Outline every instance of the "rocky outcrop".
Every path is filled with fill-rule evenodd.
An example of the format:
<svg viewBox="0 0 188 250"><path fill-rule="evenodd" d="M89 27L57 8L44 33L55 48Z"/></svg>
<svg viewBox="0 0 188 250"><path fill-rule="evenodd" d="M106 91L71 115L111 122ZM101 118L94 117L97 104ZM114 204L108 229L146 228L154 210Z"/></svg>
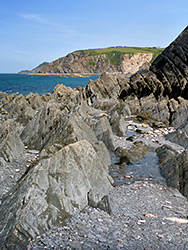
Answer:
<svg viewBox="0 0 188 250"><path fill-rule="evenodd" d="M138 97L142 97L153 93L157 100L162 96L167 96L171 99L172 98L176 98L180 96L186 99L188 98L187 92L188 84L187 86L188 72L188 68L187 51L188 47L187 43L188 37L188 26L178 37L175 41L170 44L157 58L151 65L149 70L144 72L133 75L130 80L130 89L125 88L121 95L121 98L124 98L130 94L130 92L134 94Z"/></svg>
<svg viewBox="0 0 188 250"><path fill-rule="evenodd" d="M107 161L102 161L99 155L88 141L79 141L60 150L55 153L48 158L42 158L20 181L18 185L5 196L2 202L0 210L0 230L1 234L0 241L0 246L6 246L7 249L25 249L28 239L42 233L71 215L75 208L83 209L86 205L90 204L97 206L105 196L107 196L112 187L111 185L113 182L111 178L108 174L108 166L110 162L108 154L105 155Z"/></svg>
<svg viewBox="0 0 188 250"><path fill-rule="evenodd" d="M156 120L168 123L168 122L176 128L184 126L187 124L188 117L187 112L187 102L188 96L187 92L188 84L188 62L187 51L188 47L187 43L188 37L188 26L178 37L178 38L167 47L151 65L149 69L135 74L131 77L129 82L126 82L125 86L123 87L119 98L122 99L129 105L130 99L137 104L129 109L135 113L140 113L145 116L156 119ZM183 131L187 131L185 127Z"/></svg>
<svg viewBox="0 0 188 250"><path fill-rule="evenodd" d="M164 146L156 150L159 158L159 162L162 175L166 180L168 186L170 186L174 188L177 188L184 196L188 198L188 150L185 150L183 153L179 154L175 150L168 146Z"/></svg>
<svg viewBox="0 0 188 250"><path fill-rule="evenodd" d="M105 73L95 81L91 81L83 88L80 91L76 98L76 99L79 104L83 100L87 101L88 105L91 105L96 108L100 108L104 110L114 106L115 103L118 103L117 99L121 91L126 85L128 83L128 79L122 74L123 75L114 76L110 74L106 73Z"/></svg>
<svg viewBox="0 0 188 250"><path fill-rule="evenodd" d="M50 63L42 68L40 71L42 73L60 73L64 74L71 73L95 73L100 74L104 72L108 72L113 73L119 72L127 74L132 74L139 70L145 63L150 63L153 57L153 53L142 53L126 54L116 53L115 48L113 53L109 58L108 54L102 54L94 55L90 52L86 52L78 51L68 54L68 55Z"/></svg>

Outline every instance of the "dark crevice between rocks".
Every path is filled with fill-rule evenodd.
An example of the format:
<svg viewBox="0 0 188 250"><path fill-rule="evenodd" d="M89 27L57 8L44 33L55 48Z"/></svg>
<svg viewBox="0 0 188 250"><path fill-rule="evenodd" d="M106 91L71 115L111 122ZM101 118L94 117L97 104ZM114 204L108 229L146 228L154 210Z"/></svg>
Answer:
<svg viewBox="0 0 188 250"><path fill-rule="evenodd" d="M110 204L112 201L110 203L109 196L107 196L107 195L102 198L101 201L100 201L97 203L92 200L90 196L92 195L90 194L91 190L90 190L87 195L88 199L88 205L94 208L98 208L108 213L109 214L113 213L112 212L111 206Z"/></svg>
<svg viewBox="0 0 188 250"><path fill-rule="evenodd" d="M173 121L172 116L173 118L173 114L175 113L175 111L171 111L170 107L170 103L168 102L167 101L167 105L169 112L170 116L169 117L169 125L171 125Z"/></svg>

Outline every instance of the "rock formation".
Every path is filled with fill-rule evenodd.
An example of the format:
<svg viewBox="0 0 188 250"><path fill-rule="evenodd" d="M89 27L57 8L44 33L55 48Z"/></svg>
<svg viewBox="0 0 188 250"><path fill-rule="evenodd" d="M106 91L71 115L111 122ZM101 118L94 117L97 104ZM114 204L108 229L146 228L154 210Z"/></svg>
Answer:
<svg viewBox="0 0 188 250"><path fill-rule="evenodd" d="M91 144L87 141L80 141L63 148L52 155L45 157L45 153L42 153L43 157L32 168L19 182L17 186L4 197L0 210L0 229L1 235L0 242L0 246L5 245L8 249L12 249L16 246L22 248L27 244L27 240L39 234L44 232L54 225L70 216L74 212L74 207L82 209L89 204L97 206L105 196L107 196L112 186L113 181L108 174L108 165L111 163L107 151L105 157L105 161L101 161L100 154L95 151Z"/></svg>
<svg viewBox="0 0 188 250"><path fill-rule="evenodd" d="M0 205L0 247L7 249L25 249L29 238L34 237L58 224L60 220L64 220L72 214L75 208L82 209L88 205L105 209L110 211L111 205L108 201L108 195L112 187L113 181L108 172L111 163L109 153L115 153L119 159L118 164L124 167L133 159L137 159L149 149L141 142L134 143L134 148L140 149L135 154L134 150L127 153L123 147L115 150L115 138L125 136L127 132L127 120L130 116L140 121L144 121L155 127L165 126L171 124L177 129L177 133L187 135L188 127L188 114L187 110L188 104L187 87L188 75L188 55L187 50L188 28L186 28L176 40L154 61L149 70L138 72L128 80L124 74L118 75L112 75L108 73L103 73L100 78L95 81L91 81L84 88L72 89L58 84L51 95L40 96L36 94L30 94L26 97L19 95L2 96L0 100L3 108L7 112L0 112L0 167L4 167L20 158L24 159L23 164L26 171L19 180L16 185L5 194ZM167 183L177 188L188 197L187 176L187 151L180 154L168 147L163 147L158 150L163 177L167 178ZM34 160L23 158L27 148L32 152L37 151L37 155ZM74 59L72 55L65 59L80 60L76 54ZM172 138L178 142L181 138Z"/></svg>
<svg viewBox="0 0 188 250"><path fill-rule="evenodd" d="M71 73L96 73L100 74L104 72L109 72L113 73L119 72L127 74L132 74L139 70L145 63L150 63L153 57L153 53L145 53L125 54L119 55L119 59L116 64L112 62L107 54L91 55L91 53L85 53L80 51L76 51L66 56L48 64L39 71L42 73L60 73L64 74ZM113 58L118 55L112 55Z"/></svg>
<svg viewBox="0 0 188 250"><path fill-rule="evenodd" d="M163 146L157 150L157 153L160 160L160 165L162 176L166 179L168 187L169 186L178 189L187 199L188 197L188 150L185 150L183 153L179 154L175 150L170 147L166 146Z"/></svg>

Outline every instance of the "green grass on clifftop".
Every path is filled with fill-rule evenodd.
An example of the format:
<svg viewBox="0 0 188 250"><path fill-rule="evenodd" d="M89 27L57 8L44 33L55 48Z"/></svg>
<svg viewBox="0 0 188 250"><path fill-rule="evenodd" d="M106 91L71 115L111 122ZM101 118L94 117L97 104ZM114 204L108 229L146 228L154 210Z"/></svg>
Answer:
<svg viewBox="0 0 188 250"><path fill-rule="evenodd" d="M144 53L151 53L153 54L153 58L152 61L159 55L161 54L164 49L160 48L152 47L124 47L118 46L120 47L114 47L95 49L82 50L79 52L83 52L86 57L88 54L88 53L92 56L101 55L99 54L104 54L108 55L108 57L113 64L117 65L118 61L121 61L121 57L119 57L123 54L127 54Z"/></svg>

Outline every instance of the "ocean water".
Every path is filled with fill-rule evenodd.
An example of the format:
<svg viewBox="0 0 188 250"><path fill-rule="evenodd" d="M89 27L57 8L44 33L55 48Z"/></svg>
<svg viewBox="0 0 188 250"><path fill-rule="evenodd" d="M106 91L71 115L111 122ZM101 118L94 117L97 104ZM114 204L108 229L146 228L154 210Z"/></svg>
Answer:
<svg viewBox="0 0 188 250"><path fill-rule="evenodd" d="M90 79L94 81L95 80L100 76L91 76L88 78L72 78L69 76L67 76L68 78L61 77L57 75L38 75L6 74L0 74L0 92L6 92L9 94L13 93L22 94L26 97L30 92L35 93L39 93L40 95L48 93L52 93L54 88L57 84L63 84L68 87L76 88L79 86L83 87L88 84L89 80Z"/></svg>

